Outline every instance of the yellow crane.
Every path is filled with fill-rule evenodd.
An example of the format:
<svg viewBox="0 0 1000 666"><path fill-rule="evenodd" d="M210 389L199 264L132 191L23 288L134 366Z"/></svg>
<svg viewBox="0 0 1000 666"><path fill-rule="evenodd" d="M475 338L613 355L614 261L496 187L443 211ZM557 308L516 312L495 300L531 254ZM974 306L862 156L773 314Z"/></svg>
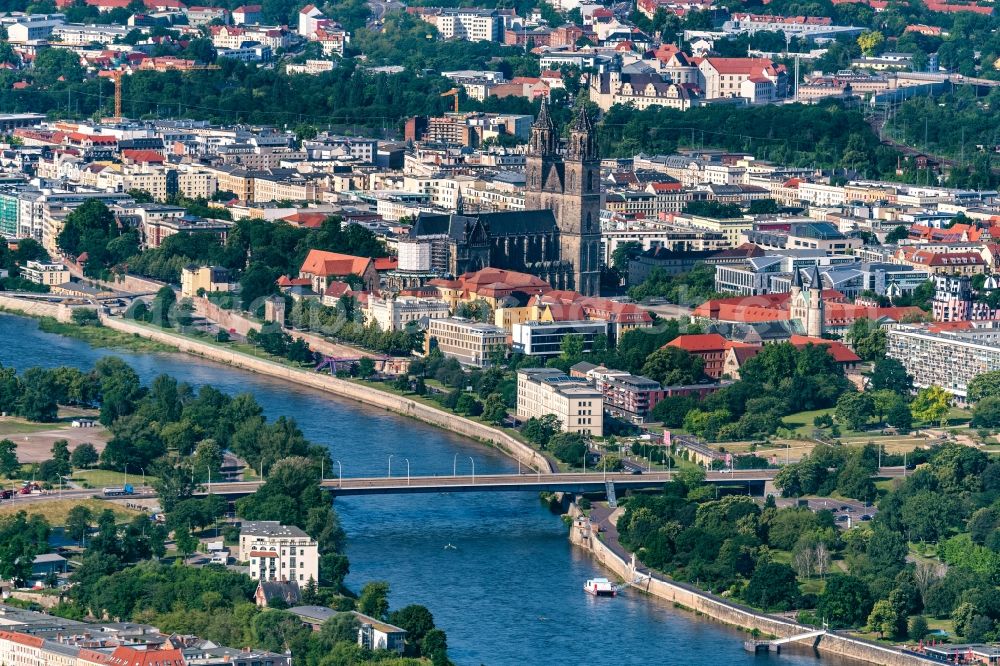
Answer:
<svg viewBox="0 0 1000 666"><path fill-rule="evenodd" d="M130 73L122 69L113 70L102 72L102 75L107 78L111 78L114 84L114 121L120 121L122 118L122 91L123 75ZM196 71L217 70L222 69L217 65L212 64L210 65L191 65L186 67L184 71ZM457 97L456 99L456 108L457 106Z"/></svg>
<svg viewBox="0 0 1000 666"><path fill-rule="evenodd" d="M459 91L457 88L453 88L445 92L440 95L442 97L453 97L454 101L453 106L453 111L458 114L459 110Z"/></svg>

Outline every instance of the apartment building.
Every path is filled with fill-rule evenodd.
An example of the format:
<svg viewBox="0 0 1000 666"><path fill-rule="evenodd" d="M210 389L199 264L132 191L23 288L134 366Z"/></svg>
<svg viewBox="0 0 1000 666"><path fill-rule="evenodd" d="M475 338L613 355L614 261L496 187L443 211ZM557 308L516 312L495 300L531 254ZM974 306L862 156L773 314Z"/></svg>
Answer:
<svg viewBox="0 0 1000 666"><path fill-rule="evenodd" d="M503 19L496 10L468 8L458 9L437 9L418 13L419 17L434 25L442 39L460 39L470 41L501 41L503 29Z"/></svg>
<svg viewBox="0 0 1000 666"><path fill-rule="evenodd" d="M939 386L953 394L959 402L966 402L968 382L981 373L1000 370L1000 328L976 328L960 330L934 332L927 327L911 326L898 326L888 330L887 355L900 361L912 377L916 387Z"/></svg>
<svg viewBox="0 0 1000 666"><path fill-rule="evenodd" d="M558 369L541 368L519 369L517 379L517 405L516 412L518 419L525 420L552 414L560 421L562 431L588 434L592 436L602 436L604 404L601 392L588 385L585 380L570 377Z"/></svg>
<svg viewBox="0 0 1000 666"><path fill-rule="evenodd" d="M249 577L259 581L280 581L295 582L303 588L310 580L319 582L319 559L317 542L298 527L281 525L278 521L244 521L241 526L238 559L242 562L249 562Z"/></svg>
<svg viewBox="0 0 1000 666"><path fill-rule="evenodd" d="M587 373L588 377L592 378L596 389L602 393L604 399L605 411L614 416L635 423L644 423L654 406L668 394L656 380L626 372L599 367Z"/></svg>
<svg viewBox="0 0 1000 666"><path fill-rule="evenodd" d="M723 58L709 57L702 59L698 66L706 99L730 98L745 98L749 104L769 103L784 94L787 83L787 74L784 65L775 64L768 58Z"/></svg>
<svg viewBox="0 0 1000 666"><path fill-rule="evenodd" d="M25 279L36 284L51 286L63 284L70 281L70 273L64 264L53 262L28 261L25 266L21 268L21 276Z"/></svg>
<svg viewBox="0 0 1000 666"><path fill-rule="evenodd" d="M432 319L443 319L449 317L449 307L442 299L399 296L395 298L381 298L370 296L364 311L365 324L369 324L373 322L381 329L395 331L403 330L412 325L417 325Z"/></svg>
<svg viewBox="0 0 1000 666"><path fill-rule="evenodd" d="M229 270L223 267L213 266L203 266L189 265L181 269L181 293L183 297L194 297L200 293L229 292L233 286Z"/></svg>
<svg viewBox="0 0 1000 666"><path fill-rule="evenodd" d="M93 43L97 43L106 45L121 41L129 32L131 28L113 25L85 25L73 24L56 26L52 31L51 37L58 39L63 44L74 46L88 46Z"/></svg>
<svg viewBox="0 0 1000 666"><path fill-rule="evenodd" d="M492 365L491 354L497 350L506 351L507 333L505 329L494 325L474 321L458 317L429 319L425 339L425 353L429 353L433 344L445 355L458 360L464 365L479 367L488 367Z"/></svg>

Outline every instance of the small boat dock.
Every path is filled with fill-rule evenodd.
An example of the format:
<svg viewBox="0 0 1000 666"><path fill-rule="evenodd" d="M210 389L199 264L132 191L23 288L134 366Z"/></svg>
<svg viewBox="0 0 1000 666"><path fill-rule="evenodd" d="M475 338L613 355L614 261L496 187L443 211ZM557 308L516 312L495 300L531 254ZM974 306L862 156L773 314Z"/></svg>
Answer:
<svg viewBox="0 0 1000 666"><path fill-rule="evenodd" d="M782 646L789 643L804 641L811 639L815 639L827 633L826 628L813 631L780 639L766 640L747 639L744 643L744 650L755 654L765 652L769 652L780 653Z"/></svg>

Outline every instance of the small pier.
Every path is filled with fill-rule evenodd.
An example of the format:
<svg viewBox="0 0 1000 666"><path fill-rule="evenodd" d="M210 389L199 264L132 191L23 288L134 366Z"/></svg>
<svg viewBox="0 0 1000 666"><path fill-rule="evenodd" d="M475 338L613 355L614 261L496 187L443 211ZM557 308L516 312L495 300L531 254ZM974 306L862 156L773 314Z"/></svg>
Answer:
<svg viewBox="0 0 1000 666"><path fill-rule="evenodd" d="M780 639L768 640L763 640L749 639L744 642L744 650L755 654L763 652L772 652L780 654L781 646L790 643L804 641L811 639L815 639L827 633L827 629L820 629Z"/></svg>

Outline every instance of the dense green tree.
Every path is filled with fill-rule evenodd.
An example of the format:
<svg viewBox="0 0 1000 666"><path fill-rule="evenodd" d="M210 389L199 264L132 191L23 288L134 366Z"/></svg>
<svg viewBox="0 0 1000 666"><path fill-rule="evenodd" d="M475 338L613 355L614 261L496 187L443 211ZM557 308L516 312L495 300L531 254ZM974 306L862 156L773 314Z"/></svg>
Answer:
<svg viewBox="0 0 1000 666"><path fill-rule="evenodd" d="M703 376L704 361L700 356L694 355L679 347L665 346L649 356L642 369L642 374L666 386L697 383Z"/></svg>
<svg viewBox="0 0 1000 666"><path fill-rule="evenodd" d="M794 570L789 565L771 562L758 566L751 577L743 593L745 599L752 605L769 610L787 610L794 607L799 598L798 584Z"/></svg>
<svg viewBox="0 0 1000 666"><path fill-rule="evenodd" d="M887 342L887 333L876 321L863 317L854 321L847 332L846 339L855 351L864 361L876 361L885 357Z"/></svg>
<svg viewBox="0 0 1000 666"><path fill-rule="evenodd" d="M866 583L858 577L847 575L832 575L828 578L823 592L818 599L817 612L823 617L834 627L844 627L857 626L866 620L871 610L873 603L869 589Z"/></svg>
<svg viewBox="0 0 1000 666"><path fill-rule="evenodd" d="M0 441L0 473L8 479L16 477L20 470L20 464L17 457L17 446L11 439L4 439Z"/></svg>
<svg viewBox="0 0 1000 666"><path fill-rule="evenodd" d="M389 623L406 630L407 634L406 639L408 643L419 647L427 633L435 628L434 620L432 614L424 605L410 605L392 612L388 616Z"/></svg>
<svg viewBox="0 0 1000 666"><path fill-rule="evenodd" d="M528 419L522 427L521 431L524 437L541 448L545 448L554 434L559 431L561 424L557 417L551 414L547 414L540 417L533 417Z"/></svg>
<svg viewBox="0 0 1000 666"><path fill-rule="evenodd" d="M972 378L967 387L967 393L969 401L974 403L988 397L992 397L996 398L1000 397L1000 371L992 371L979 374Z"/></svg>
<svg viewBox="0 0 1000 666"><path fill-rule="evenodd" d="M549 442L549 446L556 458L563 462L572 466L580 466L584 464L585 457L588 452L588 447L584 438L580 433L572 432L574 433L560 433L552 437Z"/></svg>
<svg viewBox="0 0 1000 666"><path fill-rule="evenodd" d="M913 641L921 641L926 637L929 632L929 629L927 621L925 617L921 615L916 615L910 619L908 627L908 637Z"/></svg>
<svg viewBox="0 0 1000 666"><path fill-rule="evenodd" d="M81 544L89 530L93 520L93 514L87 506L83 505L78 505L71 508L67 516L65 528L66 534L71 538Z"/></svg>
<svg viewBox="0 0 1000 666"><path fill-rule="evenodd" d="M913 417L909 406L903 400L899 400L890 407L886 415L886 420L887 424L895 428L901 433L908 433L912 428Z"/></svg>
<svg viewBox="0 0 1000 666"><path fill-rule="evenodd" d="M899 620L899 610L888 601L883 599L876 602L867 620L867 631L878 632L880 638L895 635Z"/></svg>
<svg viewBox="0 0 1000 666"><path fill-rule="evenodd" d="M30 368L23 373L21 382L23 387L17 406L17 414L30 421L51 422L57 419L58 406L55 398L56 390L54 379L50 372L39 368Z"/></svg>
<svg viewBox="0 0 1000 666"><path fill-rule="evenodd" d="M971 423L971 427L990 428L1000 427L1000 397L994 396L990 396L979 399L973 409L973 415Z"/></svg>
<svg viewBox="0 0 1000 666"><path fill-rule="evenodd" d="M387 615L389 607L388 599L389 589L389 583L382 581L368 582L362 589L361 593L358 599L358 610L362 613L378 619L384 619Z"/></svg>
<svg viewBox="0 0 1000 666"><path fill-rule="evenodd" d="M939 386L931 386L920 390L911 405L911 411L916 418L929 423L942 423L951 405L952 395Z"/></svg>
<svg viewBox="0 0 1000 666"><path fill-rule="evenodd" d="M836 415L837 420L852 430L861 431L865 430L868 422L875 413L875 406L871 396L866 393L846 392L837 400Z"/></svg>

